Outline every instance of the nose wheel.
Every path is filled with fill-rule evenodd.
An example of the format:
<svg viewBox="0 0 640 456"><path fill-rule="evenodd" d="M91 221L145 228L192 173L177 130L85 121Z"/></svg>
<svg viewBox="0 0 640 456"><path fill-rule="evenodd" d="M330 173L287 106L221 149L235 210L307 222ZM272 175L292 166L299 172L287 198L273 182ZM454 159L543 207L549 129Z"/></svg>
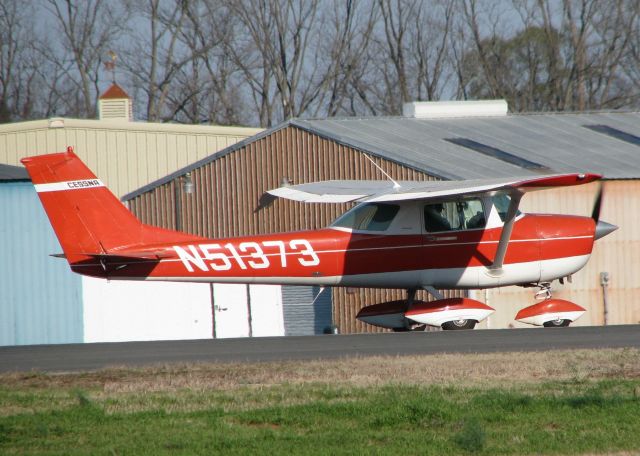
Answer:
<svg viewBox="0 0 640 456"><path fill-rule="evenodd" d="M542 301L533 305L520 310L515 319L523 323L551 328L566 327L579 318L586 312L586 309L572 302L560 299L555 299L551 297L551 285L548 281L538 284L539 290L535 295L535 299L541 299Z"/></svg>

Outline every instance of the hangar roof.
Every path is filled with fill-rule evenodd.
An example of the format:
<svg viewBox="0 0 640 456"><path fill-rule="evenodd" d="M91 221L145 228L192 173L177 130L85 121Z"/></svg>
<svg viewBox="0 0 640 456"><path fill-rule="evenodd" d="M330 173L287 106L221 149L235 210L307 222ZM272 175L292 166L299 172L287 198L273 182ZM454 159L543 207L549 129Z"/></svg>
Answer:
<svg viewBox="0 0 640 456"><path fill-rule="evenodd" d="M380 117L309 119L293 119L242 141L124 196L123 200L131 199L191 171L286 127L293 126L328 139L445 179L471 179L515 176L538 175L542 173L591 172L602 174L608 179L640 179L640 112L595 112L591 113L550 113L509 115L501 117L430 119L420 119L404 117Z"/></svg>
<svg viewBox="0 0 640 456"><path fill-rule="evenodd" d="M608 179L640 178L640 112L620 113L602 113L574 114L557 113L533 114L486 118L420 119L396 117L384 118L308 120L293 120L292 124L311 132L442 177L452 179L466 179L546 173L581 172L585 171L603 174Z"/></svg>
<svg viewBox="0 0 640 456"><path fill-rule="evenodd" d="M10 165L0 164L0 182L23 181L31 181L26 170L24 167L14 166Z"/></svg>

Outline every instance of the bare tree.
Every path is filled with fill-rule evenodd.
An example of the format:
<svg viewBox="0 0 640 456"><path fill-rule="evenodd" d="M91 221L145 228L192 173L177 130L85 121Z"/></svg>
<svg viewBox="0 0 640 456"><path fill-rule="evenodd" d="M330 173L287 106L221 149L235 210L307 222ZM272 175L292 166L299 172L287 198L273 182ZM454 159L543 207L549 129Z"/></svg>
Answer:
<svg viewBox="0 0 640 456"><path fill-rule="evenodd" d="M253 97L259 111L261 126L269 126L275 121L276 108L284 119L301 115L318 99L327 77L327 72L320 67L317 54L322 18L318 8L318 0L309 0L301 2L290 0L267 0L258 2L250 1L230 1L229 6L235 13L241 22L245 33L249 40L245 42L239 39L230 50L236 64L242 71L253 93Z"/></svg>
<svg viewBox="0 0 640 456"><path fill-rule="evenodd" d="M1 0L0 5L0 122L6 122L11 120L18 104L18 100L21 74L19 74L20 54L24 51L23 44L27 42L25 34L28 29L25 25L26 19L17 0Z"/></svg>
<svg viewBox="0 0 640 456"><path fill-rule="evenodd" d="M625 58L640 33L639 9L639 3L622 0L618 0L607 8L598 8L594 15L592 41L589 48L590 66L588 73L586 92L587 106L592 109L615 108L626 106L637 106L640 101L638 90L634 90L633 81L627 78L623 69ZM638 62L636 58L635 67L637 68Z"/></svg>
<svg viewBox="0 0 640 456"><path fill-rule="evenodd" d="M240 26L239 21L225 5L215 0L192 2L186 10L187 20L182 33L182 41L191 49L201 50L179 75L178 80L179 87L184 88L185 95L177 99L170 94L171 102L181 110L187 122L208 122L225 125L235 125L251 122L251 117L248 113L247 105L241 70L233 63L233 59L226 51L228 43L232 43ZM180 113L176 113L176 119L182 120Z"/></svg>
<svg viewBox="0 0 640 456"><path fill-rule="evenodd" d="M381 19L371 52L375 67L375 81L370 90L378 102L380 112L396 114L401 111L402 103L413 100L436 100L440 98L449 77L446 73L450 62L448 39L452 29L455 7L454 0L441 0L428 3L416 0L378 0Z"/></svg>
<svg viewBox="0 0 640 456"><path fill-rule="evenodd" d="M107 50L113 46L115 39L119 32L120 27L113 7L108 8L106 3L99 0L47 0L48 8L55 19L61 33L61 40L58 47L50 57L55 65L65 77L66 88L69 92L66 98L70 98L77 107L77 114L82 116L95 117L95 104L100 87L101 65Z"/></svg>
<svg viewBox="0 0 640 456"><path fill-rule="evenodd" d="M54 109L51 103L51 93L48 89L47 81L58 76L58 75L40 51L44 37L36 24L36 17L34 5L29 0L0 0L0 123L14 120L38 118L50 114Z"/></svg>
<svg viewBox="0 0 640 456"><path fill-rule="evenodd" d="M626 10L629 14L629 31L628 29L629 42L627 47L624 51L621 60L621 66L620 70L623 78L629 81L629 93L633 94L630 105L636 108L640 107L640 2L633 0L628 0Z"/></svg>
<svg viewBox="0 0 640 456"><path fill-rule="evenodd" d="M133 95L138 113L149 121L206 122L270 126L290 117L398 114L404 101L436 100L449 96L464 99L505 97L514 111L613 109L640 106L640 3L636 0L515 0L499 2L488 0L345 0L339 3L316 0L119 0L110 3L97 0L0 0L0 121L59 115L94 117L96 97L105 87L101 64L109 49L118 53L118 81ZM37 26L52 21L57 25L53 29Z"/></svg>
<svg viewBox="0 0 640 456"><path fill-rule="evenodd" d="M309 114L314 117L321 115L335 116L341 113L348 113L354 115L360 111L356 103L358 96L354 88L360 87L363 75L367 72L369 61L365 56L368 52L375 25L378 18L378 9L367 2L348 0L331 9L322 12L325 18L322 34L322 39L316 44L321 65L326 68L325 80L314 108Z"/></svg>
<svg viewBox="0 0 640 456"><path fill-rule="evenodd" d="M415 40L416 80L417 100L439 100L443 90L451 76L450 58L450 51L448 47L449 36L452 32L456 2L452 0L446 0L433 3L429 13L424 15L423 21L418 15L414 20Z"/></svg>
<svg viewBox="0 0 640 456"><path fill-rule="evenodd" d="M159 0L135 0L127 4L127 14L132 19L128 33L132 40L130 45L122 51L124 67L130 74L138 104L144 106L143 117L150 121L168 120L172 117L166 114L166 100L177 72L192 59L192 53L180 46L179 35L184 24L186 3L179 0L163 2ZM140 101L140 95L145 99Z"/></svg>
<svg viewBox="0 0 640 456"><path fill-rule="evenodd" d="M621 69L629 52L633 38L637 33L638 13L624 0L606 4L595 0L565 0L561 3L545 0L513 0L513 10L522 21L512 34L500 26L482 29L481 22L498 24L486 10L481 12L478 0L466 0L464 11L465 24L468 28L471 45L464 51L454 44L460 93L473 98L505 97L513 110L522 111L543 110L578 110L613 108L632 105L637 99L629 89L632 84Z"/></svg>

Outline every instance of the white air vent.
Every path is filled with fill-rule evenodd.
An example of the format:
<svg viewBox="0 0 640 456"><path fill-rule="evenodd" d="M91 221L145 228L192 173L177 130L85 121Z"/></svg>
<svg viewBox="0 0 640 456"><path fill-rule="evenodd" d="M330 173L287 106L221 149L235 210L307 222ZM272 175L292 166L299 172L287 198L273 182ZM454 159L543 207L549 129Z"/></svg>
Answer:
<svg viewBox="0 0 640 456"><path fill-rule="evenodd" d="M507 116L508 106L506 100L481 100L479 101L449 101L427 102L412 102L403 104L403 116L412 118L425 119L465 117L486 117Z"/></svg>
<svg viewBox="0 0 640 456"><path fill-rule="evenodd" d="M121 99L111 98L99 100L99 118L102 120L121 120L132 121L132 111L131 100L124 98Z"/></svg>

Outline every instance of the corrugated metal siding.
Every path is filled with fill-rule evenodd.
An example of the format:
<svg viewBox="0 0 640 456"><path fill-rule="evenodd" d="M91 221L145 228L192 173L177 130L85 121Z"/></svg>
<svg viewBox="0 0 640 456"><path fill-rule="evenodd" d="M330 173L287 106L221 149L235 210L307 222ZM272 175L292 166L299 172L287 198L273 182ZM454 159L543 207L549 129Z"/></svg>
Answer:
<svg viewBox="0 0 640 456"><path fill-rule="evenodd" d="M584 268L573 276L573 282L561 285L554 281L553 296L572 301L586 308L588 312L574 325L583 326L604 324L603 296L600 281L600 272L606 271L610 274L608 324L640 324L640 230L638 220L640 212L640 180L623 180L604 182L604 196L601 212L601 219L619 226L618 230L596 242L590 260ZM558 213L581 215L585 216L591 213L598 184L591 184L583 186L528 193L522 200L522 209L527 212ZM533 296L535 289L524 289L517 287L506 288L476 292L477 297L498 310L490 318L489 325L493 328L501 328L511 325L517 327L526 326L512 320L519 309L535 303Z"/></svg>
<svg viewBox="0 0 640 456"><path fill-rule="evenodd" d="M192 195L181 193L182 223L184 230L209 237L222 237L318 228L325 226L351 206L346 204L308 204L279 199L260 209L260 200L266 190L279 187L283 177L287 177L293 184L332 179L385 179L360 152L293 127L288 127L247 145L230 154L226 155L195 170L191 174L196 190ZM175 214L175 185L181 185L177 178L129 201L131 210L145 222L169 228L176 228ZM380 165L397 180L433 180L433 177L393 162L380 160Z"/></svg>
<svg viewBox="0 0 640 456"><path fill-rule="evenodd" d="M176 179L129 200L129 208L145 223L176 229L176 207L182 207L181 225L185 231L212 238L323 228L352 205L345 204L310 204L278 199L261 208L265 191L279 186L283 176L295 184L332 179L385 179L360 151L323 138L295 127L289 126L243 146L233 153L227 154L194 170L191 174L195 187L194 193L188 196L179 190L180 204L176 205L176 185L180 186L180 180ZM362 299L357 300L336 288L334 298L334 322L342 333L377 330L372 327L358 322L353 318L363 305L380 302L380 290L362 290ZM394 178L400 180L435 180L431 176L391 161L379 160L379 165ZM395 300L405 297L403 291L386 291L384 296L393 296Z"/></svg>
<svg viewBox="0 0 640 456"><path fill-rule="evenodd" d="M65 151L67 146L73 146L76 153L102 180L119 197L211 154L257 133L260 129L199 126L187 126L164 124L147 124L132 122L96 121L64 119L64 128L49 128L47 120L5 125L0 126L0 163L20 165L19 160L26 156Z"/></svg>
<svg viewBox="0 0 640 456"><path fill-rule="evenodd" d="M83 341L83 313L80 277L72 273L64 260L50 257L49 254L62 252L61 248L43 211L32 184L28 182L15 183L0 183L0 206L2 212L0 222L0 345L44 344L59 343L77 343Z"/></svg>
<svg viewBox="0 0 640 456"><path fill-rule="evenodd" d="M325 333L332 327L332 289L328 288L323 290L319 297L320 287L292 286L283 286L282 291L283 309L285 329L285 335L290 336L315 335Z"/></svg>

